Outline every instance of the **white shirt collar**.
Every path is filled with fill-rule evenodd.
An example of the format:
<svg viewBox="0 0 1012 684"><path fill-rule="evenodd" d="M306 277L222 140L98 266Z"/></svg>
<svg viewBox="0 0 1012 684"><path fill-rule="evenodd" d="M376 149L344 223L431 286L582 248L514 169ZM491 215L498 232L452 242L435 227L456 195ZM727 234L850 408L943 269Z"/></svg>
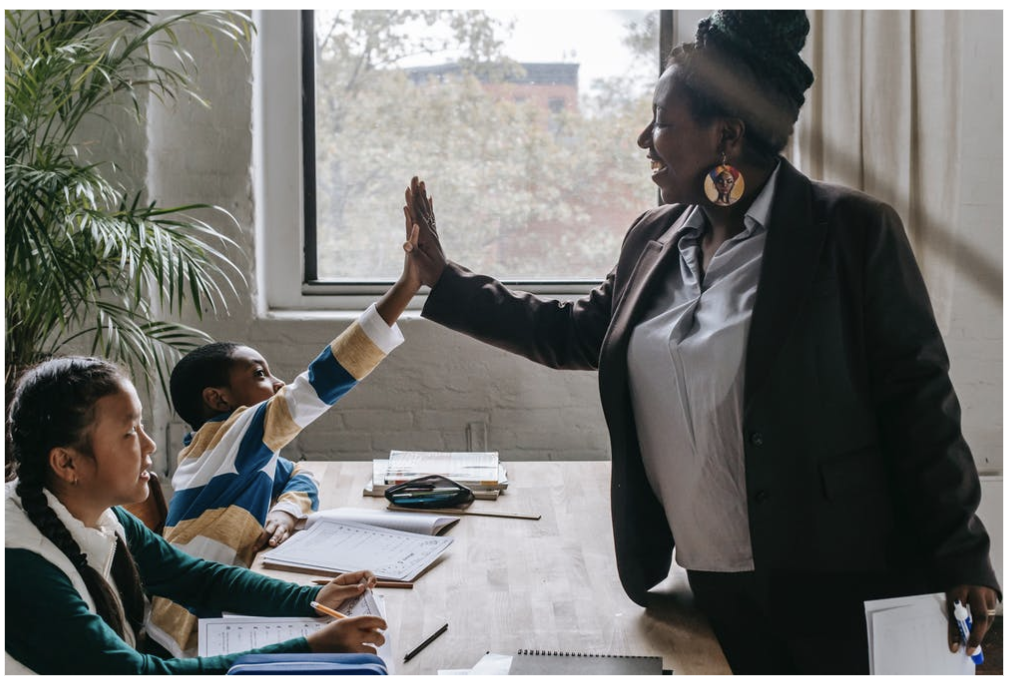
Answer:
<svg viewBox="0 0 1012 684"><path fill-rule="evenodd" d="M115 551L117 531L122 534L122 528L111 509L104 511L98 520L98 528L88 527L76 517L45 487L43 491L50 506L66 527L83 552L87 555L87 562L105 578L109 580Z"/></svg>
<svg viewBox="0 0 1012 684"><path fill-rule="evenodd" d="M747 211L745 217L746 235L750 235L761 226L767 229L770 219L776 183L782 163L778 160L777 164L763 188Z"/></svg>

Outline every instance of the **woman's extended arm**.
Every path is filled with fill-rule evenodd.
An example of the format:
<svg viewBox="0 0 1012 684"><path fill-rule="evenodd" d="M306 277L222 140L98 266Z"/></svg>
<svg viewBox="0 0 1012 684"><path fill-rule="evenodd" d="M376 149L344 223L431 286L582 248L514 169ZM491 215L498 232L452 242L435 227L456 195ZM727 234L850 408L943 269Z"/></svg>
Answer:
<svg viewBox="0 0 1012 684"><path fill-rule="evenodd" d="M425 184L414 177L406 192L405 214L408 222L418 227L417 247L409 253L422 282L432 288L422 312L423 316L452 329L552 368L591 370L597 368L602 341L611 319L611 300L614 272L587 296L577 301L546 300L527 293L512 291L491 277L475 274L446 259L436 231L432 202L426 193Z"/></svg>

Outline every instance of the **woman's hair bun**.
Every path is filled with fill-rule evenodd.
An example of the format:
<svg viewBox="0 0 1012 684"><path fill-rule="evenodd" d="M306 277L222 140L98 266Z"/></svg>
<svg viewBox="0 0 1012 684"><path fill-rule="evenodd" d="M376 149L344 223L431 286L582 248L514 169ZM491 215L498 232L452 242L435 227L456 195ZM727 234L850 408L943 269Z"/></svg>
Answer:
<svg viewBox="0 0 1012 684"><path fill-rule="evenodd" d="M696 37L696 47L723 51L731 57L748 64L759 80L788 96L799 109L805 100L804 94L814 81L813 73L798 54L805 44L811 26L804 10L719 10L699 22Z"/></svg>

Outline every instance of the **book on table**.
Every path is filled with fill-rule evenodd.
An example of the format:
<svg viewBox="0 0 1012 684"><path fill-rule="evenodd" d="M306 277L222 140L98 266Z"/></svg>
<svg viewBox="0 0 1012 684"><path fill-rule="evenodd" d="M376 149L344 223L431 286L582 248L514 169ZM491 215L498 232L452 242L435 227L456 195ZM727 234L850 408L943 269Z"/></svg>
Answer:
<svg viewBox="0 0 1012 684"><path fill-rule="evenodd" d="M393 450L389 459L374 459L373 464L373 476L363 489L363 495L381 497L388 488L427 475L441 475L469 488L477 499L496 499L509 485L505 466L499 461L497 452L419 452Z"/></svg>
<svg viewBox="0 0 1012 684"><path fill-rule="evenodd" d="M320 518L306 529L297 532L281 545L264 553L262 557L264 566L319 573L336 573L356 571L365 568L371 569L380 580L412 581L432 564L452 544L453 538L414 533L372 525L325 518Z"/></svg>
<svg viewBox="0 0 1012 684"><path fill-rule="evenodd" d="M557 652L521 649L513 658L508 674L525 675L659 675L664 674L662 657L656 656L604 655L570 652Z"/></svg>
<svg viewBox="0 0 1012 684"><path fill-rule="evenodd" d="M296 530L308 529L320 521L328 520L369 525L418 534L437 535L450 528L460 520L458 516L443 514L416 512L404 513L386 510L342 507L338 508L321 510L311 514L296 524Z"/></svg>

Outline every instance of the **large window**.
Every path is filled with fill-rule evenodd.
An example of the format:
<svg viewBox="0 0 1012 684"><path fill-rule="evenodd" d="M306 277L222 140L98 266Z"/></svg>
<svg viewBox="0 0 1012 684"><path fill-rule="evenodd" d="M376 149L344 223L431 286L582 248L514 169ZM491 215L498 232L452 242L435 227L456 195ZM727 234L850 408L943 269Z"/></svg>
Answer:
<svg viewBox="0 0 1012 684"><path fill-rule="evenodd" d="M317 10L302 13L303 88L313 116L304 116L306 280L326 283L390 281L400 272L403 191L412 174L424 178L434 198L444 246L450 257L473 268L512 281L599 281L613 265L622 237L634 216L657 201L644 153L635 144L636 135L650 118L650 102L658 68L659 26L657 11L588 11L570 12Z"/></svg>
<svg viewBox="0 0 1012 684"><path fill-rule="evenodd" d="M588 282L599 282L613 265L626 230L635 216L658 202L645 153L635 145L637 135L650 119L650 103L662 56L670 48L669 11L369 11L362 10L258 11L254 83L257 102L254 111L257 224L258 287L260 310L358 308L368 304L401 271L404 188L413 174L424 178L434 198L441 237L449 259L539 292L586 292Z"/></svg>

